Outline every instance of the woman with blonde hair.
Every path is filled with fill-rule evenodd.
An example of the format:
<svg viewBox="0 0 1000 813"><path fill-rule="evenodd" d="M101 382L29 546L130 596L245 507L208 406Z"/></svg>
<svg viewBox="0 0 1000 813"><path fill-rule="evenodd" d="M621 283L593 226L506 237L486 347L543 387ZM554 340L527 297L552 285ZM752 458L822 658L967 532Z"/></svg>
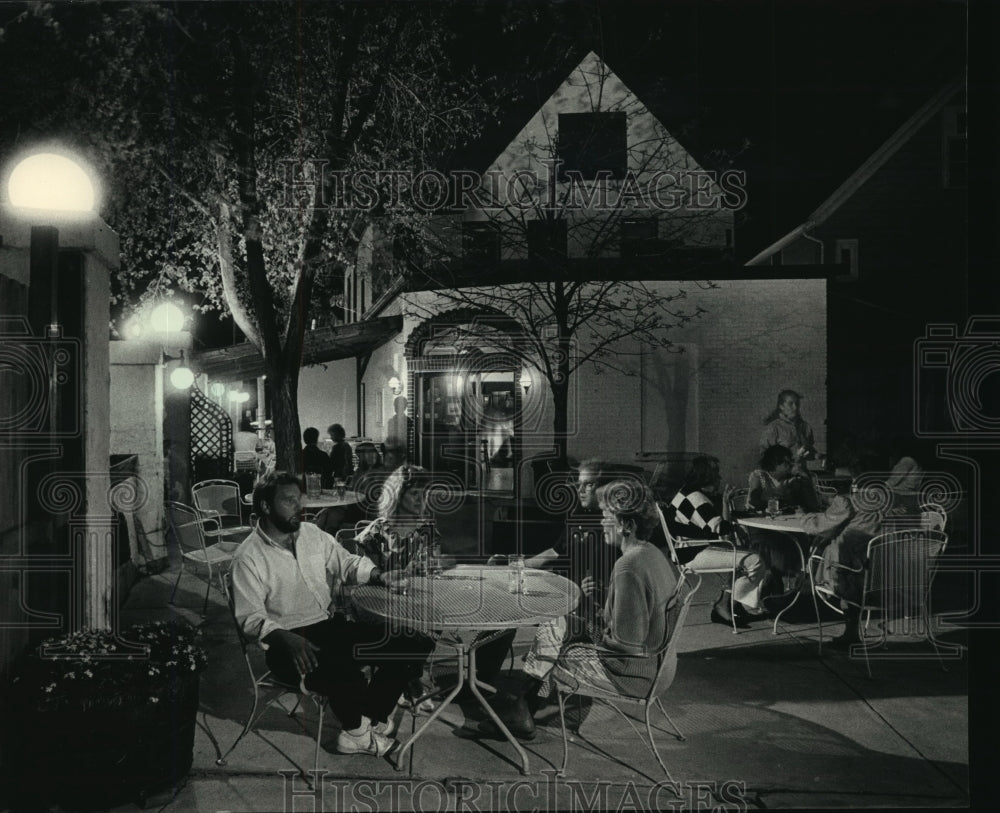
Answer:
<svg viewBox="0 0 1000 813"><path fill-rule="evenodd" d="M647 486L622 480L617 480L599 488L597 498L603 514L604 544L620 548L622 554L612 569L609 591L601 614L602 624L591 643L566 643L567 619L562 617L540 626L532 648L525 660L521 691L494 700L497 713L511 732L522 739L531 739L536 731L529 703L553 677L570 684L585 684L609 691L640 695L649 689L656 675L658 660L669 635L667 606L676 594L679 576L676 566L662 551L648 541L659 523L653 494ZM485 721L478 726L483 733L496 733L493 721Z"/></svg>

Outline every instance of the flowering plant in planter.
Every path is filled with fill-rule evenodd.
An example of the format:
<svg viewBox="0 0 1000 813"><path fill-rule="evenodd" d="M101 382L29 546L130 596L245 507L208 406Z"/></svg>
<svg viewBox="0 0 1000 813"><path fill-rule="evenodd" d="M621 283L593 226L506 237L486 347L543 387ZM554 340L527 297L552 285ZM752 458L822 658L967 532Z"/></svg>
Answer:
<svg viewBox="0 0 1000 813"><path fill-rule="evenodd" d="M19 754L24 763L20 774L34 799L40 791L70 809L96 809L142 798L162 788L179 783L191 768L200 673L208 666L198 630L183 622L157 622L132 626L116 636L111 630L85 630L48 639L24 658L13 687L21 725Z"/></svg>
<svg viewBox="0 0 1000 813"><path fill-rule="evenodd" d="M84 630L49 639L29 656L16 682L21 685L21 698L39 710L108 708L167 702L176 696L177 689L190 675L202 672L207 667L207 657L200 643L200 632L189 624L177 622L155 622L131 627L116 637L111 630Z"/></svg>

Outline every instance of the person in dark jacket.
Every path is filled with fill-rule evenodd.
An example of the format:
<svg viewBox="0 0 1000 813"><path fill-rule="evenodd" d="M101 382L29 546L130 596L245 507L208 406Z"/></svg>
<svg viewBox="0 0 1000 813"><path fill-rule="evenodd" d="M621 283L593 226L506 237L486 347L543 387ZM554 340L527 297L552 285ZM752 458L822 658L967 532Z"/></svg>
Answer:
<svg viewBox="0 0 1000 813"><path fill-rule="evenodd" d="M354 472L352 447L345 440L346 434L342 425L336 423L328 426L328 433L333 442L333 446L330 455L334 479L341 479L346 481Z"/></svg>
<svg viewBox="0 0 1000 813"><path fill-rule="evenodd" d="M328 489L333 487L333 465L330 457L318 447L319 431L316 427L308 427L303 432L304 447L301 451L301 471L308 473L317 473L321 475L321 484L323 488Z"/></svg>

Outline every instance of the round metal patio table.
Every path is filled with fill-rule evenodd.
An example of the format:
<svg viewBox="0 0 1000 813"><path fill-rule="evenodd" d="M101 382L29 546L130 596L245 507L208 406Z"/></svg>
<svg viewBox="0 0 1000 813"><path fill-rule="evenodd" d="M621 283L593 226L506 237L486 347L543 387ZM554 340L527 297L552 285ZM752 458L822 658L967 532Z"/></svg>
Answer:
<svg viewBox="0 0 1000 813"><path fill-rule="evenodd" d="M428 634L450 631L453 637L439 639L456 648L458 660L458 682L441 704L402 747L397 755L396 768L401 769L405 753L453 700L467 682L472 694L520 756L523 775L529 772L528 755L480 693L480 687L495 690L476 676L476 649L491 638L465 642L461 634L505 630L515 627L533 626L570 613L576 608L581 594L578 586L560 575L546 571L525 569L525 594L509 593L507 567L459 566L434 577L410 577L405 594L398 594L383 586L363 585L353 589L351 601L358 612Z"/></svg>

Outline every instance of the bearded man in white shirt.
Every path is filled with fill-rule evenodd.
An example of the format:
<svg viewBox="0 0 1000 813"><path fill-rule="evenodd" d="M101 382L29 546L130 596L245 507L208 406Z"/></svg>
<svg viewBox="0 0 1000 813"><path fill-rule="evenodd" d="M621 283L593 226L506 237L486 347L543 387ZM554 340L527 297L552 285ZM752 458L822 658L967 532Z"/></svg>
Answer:
<svg viewBox="0 0 1000 813"><path fill-rule="evenodd" d="M386 625L350 620L335 608L335 599L344 584L383 584L381 572L369 558L352 554L313 524L301 522L301 484L295 475L277 471L264 479L254 490L253 509L259 519L256 527L235 553L232 570L236 618L247 635L265 648L267 666L277 678L324 695L343 727L337 741L337 752L386 756L399 745L392 737L395 725L390 716L410 678L421 670L435 643L418 633L389 630ZM360 667L372 665L372 679L367 681Z"/></svg>

